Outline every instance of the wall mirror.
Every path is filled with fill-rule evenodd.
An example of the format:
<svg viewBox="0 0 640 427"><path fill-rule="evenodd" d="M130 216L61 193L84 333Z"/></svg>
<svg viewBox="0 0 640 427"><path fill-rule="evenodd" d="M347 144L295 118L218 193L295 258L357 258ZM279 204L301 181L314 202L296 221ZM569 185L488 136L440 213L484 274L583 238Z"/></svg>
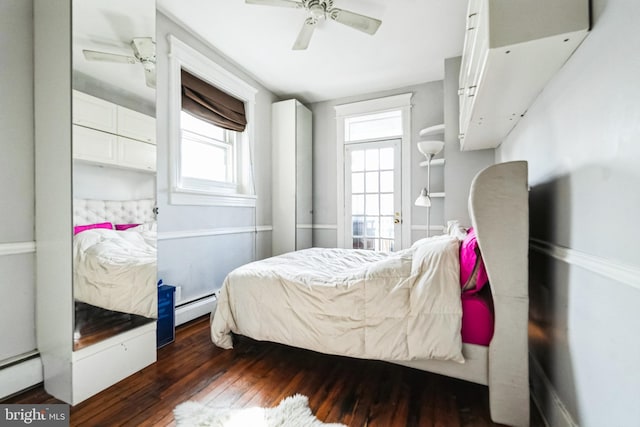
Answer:
<svg viewBox="0 0 640 427"><path fill-rule="evenodd" d="M73 111L72 115L74 262L73 288L75 311L74 334L74 351L143 324L155 321L157 314L156 231L154 210L156 197L155 72L155 0L72 0Z"/></svg>

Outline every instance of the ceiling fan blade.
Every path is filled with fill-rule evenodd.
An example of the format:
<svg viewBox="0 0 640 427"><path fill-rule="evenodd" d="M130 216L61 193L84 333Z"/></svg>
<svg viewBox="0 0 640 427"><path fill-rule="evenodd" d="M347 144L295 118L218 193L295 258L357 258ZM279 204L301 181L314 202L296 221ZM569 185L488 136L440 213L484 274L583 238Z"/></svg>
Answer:
<svg viewBox="0 0 640 427"><path fill-rule="evenodd" d="M336 8L332 8L329 12L330 18L340 23L371 35L375 34L382 22L380 20L370 17L362 15L346 10Z"/></svg>
<svg viewBox="0 0 640 427"><path fill-rule="evenodd" d="M286 7L297 8L303 8L304 6L302 2L291 0L245 0L245 4L250 4L270 6Z"/></svg>
<svg viewBox="0 0 640 427"><path fill-rule="evenodd" d="M113 62L135 64L136 62L136 58L129 56L109 53L89 50L83 50L83 53L86 59L92 61L98 61Z"/></svg>
<svg viewBox="0 0 640 427"><path fill-rule="evenodd" d="M131 42L131 46L136 56L141 60L155 61L155 44L151 37L141 37L139 38L134 38Z"/></svg>
<svg viewBox="0 0 640 427"><path fill-rule="evenodd" d="M309 17L305 21L292 48L294 50L302 50L307 49L314 31L317 21L315 18Z"/></svg>

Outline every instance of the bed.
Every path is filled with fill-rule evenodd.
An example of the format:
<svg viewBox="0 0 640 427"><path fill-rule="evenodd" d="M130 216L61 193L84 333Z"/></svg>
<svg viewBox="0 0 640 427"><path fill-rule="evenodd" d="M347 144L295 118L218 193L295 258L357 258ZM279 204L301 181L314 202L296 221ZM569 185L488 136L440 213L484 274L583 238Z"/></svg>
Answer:
<svg viewBox="0 0 640 427"><path fill-rule="evenodd" d="M157 264L156 227L154 211L155 201L150 199L118 201L108 200L74 199L74 227L73 248L74 270L74 300L109 310L152 318L157 318Z"/></svg>
<svg viewBox="0 0 640 427"><path fill-rule="evenodd" d="M271 258L243 266L228 275L219 293L217 308L211 318L211 337L216 346L232 348L232 333L333 354L384 360L489 386L491 418L498 423L519 426L529 426L528 346L527 337L528 303L527 275L528 267L528 191L526 162L509 162L491 166L478 173L471 184L468 210L488 281L485 291L470 295L460 290L460 241L451 234L420 240L408 249L391 254L361 253L366 251L316 248ZM490 313L492 323L491 334L473 329L476 315L471 312ZM463 342L463 318L467 324L466 337Z"/></svg>

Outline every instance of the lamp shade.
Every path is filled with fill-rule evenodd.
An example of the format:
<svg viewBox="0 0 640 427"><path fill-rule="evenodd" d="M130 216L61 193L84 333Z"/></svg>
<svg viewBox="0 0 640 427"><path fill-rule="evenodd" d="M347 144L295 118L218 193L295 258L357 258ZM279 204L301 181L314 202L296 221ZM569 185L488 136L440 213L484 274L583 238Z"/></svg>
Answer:
<svg viewBox="0 0 640 427"><path fill-rule="evenodd" d="M422 188L420 195L418 197L415 201L415 206L424 207L431 207L431 201L426 188Z"/></svg>
<svg viewBox="0 0 640 427"><path fill-rule="evenodd" d="M444 141L428 140L423 141L418 141L417 145L419 152L425 156L428 159L434 155L439 153L444 147Z"/></svg>

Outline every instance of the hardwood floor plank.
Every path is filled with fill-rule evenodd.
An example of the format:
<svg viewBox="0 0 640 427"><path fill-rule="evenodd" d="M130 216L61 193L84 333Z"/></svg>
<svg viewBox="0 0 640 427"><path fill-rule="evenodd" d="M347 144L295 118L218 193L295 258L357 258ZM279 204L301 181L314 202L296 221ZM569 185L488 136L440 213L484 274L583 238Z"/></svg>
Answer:
<svg viewBox="0 0 640 427"><path fill-rule="evenodd" d="M495 426L489 416L487 387L383 362L326 355L273 343L260 342L243 337L236 337L233 350L221 350L211 343L209 333L209 318L205 316L178 328L175 342L159 349L157 362L76 406L71 408L71 426L119 425L128 426L174 426L173 408L189 399L214 406L240 408L257 406L274 407L285 397L299 393L308 396L311 409L318 418L326 422L340 422L352 427L408 427L413 426L476 427ZM8 399L2 403L59 403L40 386ZM538 427L544 425L538 413L532 410L531 426Z"/></svg>

